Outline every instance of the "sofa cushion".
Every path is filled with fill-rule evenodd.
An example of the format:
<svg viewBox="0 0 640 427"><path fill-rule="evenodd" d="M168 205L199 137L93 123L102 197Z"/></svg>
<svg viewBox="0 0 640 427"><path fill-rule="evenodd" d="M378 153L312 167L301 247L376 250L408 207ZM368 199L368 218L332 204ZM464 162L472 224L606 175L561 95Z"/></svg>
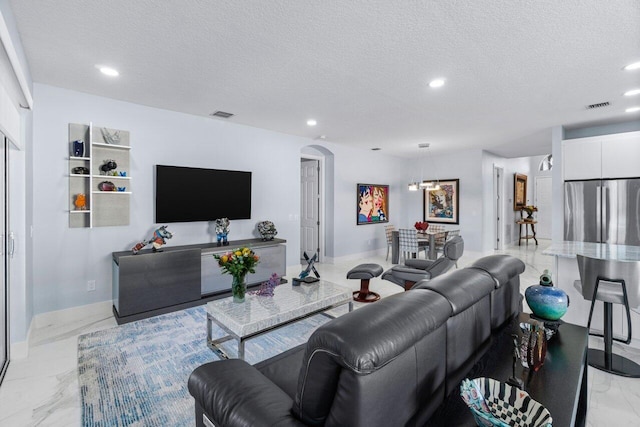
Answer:
<svg viewBox="0 0 640 427"><path fill-rule="evenodd" d="M327 418L337 389L341 371L345 369L359 375L369 374L378 370L391 362L413 346L424 337L444 324L451 314L451 306L445 298L434 292L427 290L419 290L393 295L371 305L363 307L335 319L319 328L313 333L308 342L298 382L298 390L294 401L293 412L304 422L311 425L322 425Z"/></svg>
<svg viewBox="0 0 640 427"><path fill-rule="evenodd" d="M496 282L496 287L501 287L512 279L525 271L525 265L523 261L510 255L499 254L497 255L492 255L481 258L472 263L469 267L477 268L485 271L495 278Z"/></svg>
<svg viewBox="0 0 640 427"><path fill-rule="evenodd" d="M439 276L433 279L420 281L413 288L413 290L422 289L430 289L440 294L446 298L450 304L454 315L460 313L491 293L495 286L493 278L487 273L481 270L464 268L466 269L456 270L444 276Z"/></svg>
<svg viewBox="0 0 640 427"><path fill-rule="evenodd" d="M488 272L494 279L496 283L496 290L492 293L491 312L491 317L492 329L496 329L507 323L510 318L522 311L522 297L520 293L520 275L525 269L524 261L508 255L490 255L477 260L468 268L472 269L476 269Z"/></svg>

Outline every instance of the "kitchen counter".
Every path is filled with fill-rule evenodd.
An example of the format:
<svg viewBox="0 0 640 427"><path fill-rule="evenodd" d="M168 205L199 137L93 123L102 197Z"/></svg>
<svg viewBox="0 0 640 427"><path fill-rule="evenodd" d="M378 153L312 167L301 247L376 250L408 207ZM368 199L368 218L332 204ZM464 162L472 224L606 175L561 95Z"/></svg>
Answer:
<svg viewBox="0 0 640 427"><path fill-rule="evenodd" d="M576 254L579 254L594 258L627 261L640 261L640 246L615 245L602 243L581 242L571 241L553 242L549 247L542 252L543 255L550 255L565 258L576 258Z"/></svg>
<svg viewBox="0 0 640 427"><path fill-rule="evenodd" d="M570 299L569 309L562 320L567 322L585 326L589 315L590 301L584 299L579 289L579 284L575 282L580 280L576 258L577 254L595 258L625 261L640 261L640 246L615 245L611 244L569 241L553 242L542 254L555 257L553 280L555 285L566 292ZM615 336L626 336L627 332L626 318L622 307L616 304L613 308L614 332ZM633 333L631 347L640 348L640 318L636 307L631 307L632 329ZM603 322L603 311L601 302L597 302L593 314L592 329L601 330Z"/></svg>

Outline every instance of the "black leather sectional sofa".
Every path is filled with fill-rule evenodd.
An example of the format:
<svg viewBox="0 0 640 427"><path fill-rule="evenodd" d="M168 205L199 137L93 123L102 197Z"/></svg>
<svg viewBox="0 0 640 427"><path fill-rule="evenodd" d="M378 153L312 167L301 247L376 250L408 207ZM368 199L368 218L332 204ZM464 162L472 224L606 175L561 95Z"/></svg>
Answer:
<svg viewBox="0 0 640 427"><path fill-rule="evenodd" d="M189 378L188 387L195 400L196 426L420 426L426 423L448 394L456 392L459 383L490 346L491 336L521 310L522 304L519 289L519 276L524 270L524 262L508 255L492 255L478 260L471 266L428 281L418 282L410 291L388 297L330 321L316 330L306 344L254 365L236 359L212 362L198 367Z"/></svg>

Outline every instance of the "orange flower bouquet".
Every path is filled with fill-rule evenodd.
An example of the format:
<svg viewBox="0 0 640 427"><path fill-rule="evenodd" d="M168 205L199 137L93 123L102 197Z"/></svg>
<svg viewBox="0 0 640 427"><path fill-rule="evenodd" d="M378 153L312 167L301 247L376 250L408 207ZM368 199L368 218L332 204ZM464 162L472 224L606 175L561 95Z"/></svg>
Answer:
<svg viewBox="0 0 640 427"><path fill-rule="evenodd" d="M222 254L213 254L224 274L229 274L233 277L232 284L232 290L234 302L244 302L246 290L246 285L245 276L249 273L255 273L255 267L259 262L259 256L250 248L245 247L234 249L233 251Z"/></svg>

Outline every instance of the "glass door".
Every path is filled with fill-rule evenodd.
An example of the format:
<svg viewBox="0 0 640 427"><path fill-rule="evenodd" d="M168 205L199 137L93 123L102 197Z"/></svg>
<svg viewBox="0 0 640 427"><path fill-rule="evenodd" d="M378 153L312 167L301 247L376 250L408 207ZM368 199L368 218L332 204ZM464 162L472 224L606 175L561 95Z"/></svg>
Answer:
<svg viewBox="0 0 640 427"><path fill-rule="evenodd" d="M0 385L7 368L9 360L9 327L8 304L7 255L6 244L7 216L7 201L6 203L7 185L7 142L5 136L0 133L0 201L1 205L0 210Z"/></svg>

